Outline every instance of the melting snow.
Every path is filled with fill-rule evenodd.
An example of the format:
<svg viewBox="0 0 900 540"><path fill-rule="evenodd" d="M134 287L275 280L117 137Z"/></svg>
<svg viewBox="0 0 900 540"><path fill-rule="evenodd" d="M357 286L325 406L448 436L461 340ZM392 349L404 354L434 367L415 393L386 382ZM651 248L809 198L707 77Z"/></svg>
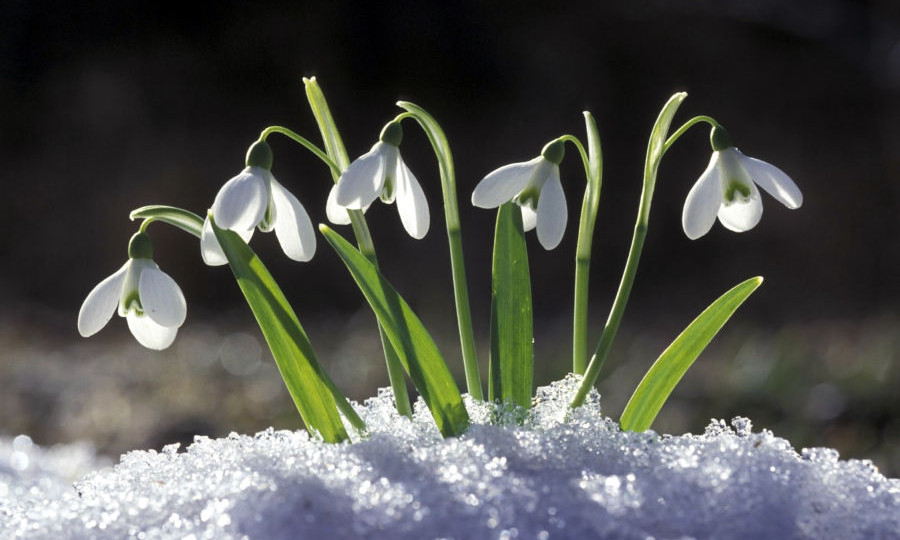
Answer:
<svg viewBox="0 0 900 540"><path fill-rule="evenodd" d="M521 412L468 402L474 425L464 437L442 441L421 401L412 420L397 417L387 389L357 408L373 430L369 437L354 444L328 445L310 439L305 432L272 431L213 440L200 437L183 453L174 445L161 451L136 451L126 454L114 468L104 468L86 445L41 449L26 437L0 440L0 538L57 539L330 539L607 539L900 539L900 479L885 479L869 461L841 461L832 449L805 449L798 455L787 442L766 431L752 432L749 420L713 421L702 435L662 436L655 433L622 433L616 424L600 414L599 397L593 393L587 405L567 415L565 405L578 380L572 377L539 390L534 411L520 424ZM80 481L70 482L91 469Z"/></svg>

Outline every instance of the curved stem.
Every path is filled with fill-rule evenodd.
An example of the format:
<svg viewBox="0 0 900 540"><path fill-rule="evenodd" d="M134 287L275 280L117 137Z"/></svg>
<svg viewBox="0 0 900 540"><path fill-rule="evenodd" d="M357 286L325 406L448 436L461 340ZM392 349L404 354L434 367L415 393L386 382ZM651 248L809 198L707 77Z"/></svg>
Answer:
<svg viewBox="0 0 900 540"><path fill-rule="evenodd" d="M708 124L712 127L716 127L719 126L718 122L711 117L703 115L699 115L687 121L666 140L662 148L662 155L686 132L697 123L704 122Z"/></svg>
<svg viewBox="0 0 900 540"><path fill-rule="evenodd" d="M309 104L319 127L327 153L328 160L334 182L338 181L342 173L350 164L349 158L325 98L315 78L304 78L303 80ZM404 416L412 417L412 410L403 373L402 365L399 358L382 326L378 323L379 334L383 349L389 377L398 413ZM347 210L360 252L378 268L378 264L374 244L364 214L361 210Z"/></svg>
<svg viewBox="0 0 900 540"><path fill-rule="evenodd" d="M278 133L287 137L303 146L315 155L321 160L335 173L340 177L341 170L327 154L314 144L288 128L280 126L269 126L260 133L259 139L265 141L270 134L274 133Z"/></svg>
<svg viewBox="0 0 900 540"><path fill-rule="evenodd" d="M575 145L582 157L587 181L580 215L578 239L576 248L573 311L573 343L572 372L578 374L584 374L587 365L588 305L589 273L593 236L599 204L602 181L602 153L597 126L591 114L585 110L584 115L590 155L586 153L580 140L573 136L567 135L560 138Z"/></svg>
<svg viewBox="0 0 900 540"><path fill-rule="evenodd" d="M463 254L454 167L449 144L443 131L433 117L422 108L410 102L400 101L396 104L408 112L398 115L398 119L410 117L416 120L426 134L432 145L439 167L444 205L444 212L449 244L453 286L461 348L468 392L473 399L483 400L483 391L478 367Z"/></svg>

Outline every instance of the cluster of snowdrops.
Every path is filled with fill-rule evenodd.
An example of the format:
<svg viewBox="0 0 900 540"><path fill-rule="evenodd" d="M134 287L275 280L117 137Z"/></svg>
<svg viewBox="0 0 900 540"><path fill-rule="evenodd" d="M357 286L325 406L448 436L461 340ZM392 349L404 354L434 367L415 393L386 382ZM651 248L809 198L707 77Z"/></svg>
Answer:
<svg viewBox="0 0 900 540"><path fill-rule="evenodd" d="M726 130L711 116L695 116L670 134L671 123L686 94L678 92L667 101L651 131L643 173L643 186L632 240L621 281L600 338L592 353L588 348L588 280L592 244L602 182L602 150L595 121L589 112L584 113L586 140L568 134L552 139L533 160L503 166L483 177L470 197L474 206L497 210L493 253L489 369L486 396L478 368L466 281L453 158L442 128L427 111L410 102L397 102L402 111L386 125L371 150L350 162L318 81L311 77L303 83L323 141L322 148L284 126L267 127L248 150L245 169L222 186L205 216L172 206L145 206L129 214L141 224L128 246L128 262L90 291L79 312L78 331L87 338L102 329L117 310L139 343L151 349L164 349L172 343L186 316L186 302L178 285L156 265L147 226L155 222L166 223L198 237L203 261L212 266L228 264L260 326L287 387L308 430L326 442L339 442L367 432L365 423L323 369L296 314L261 261L248 245L255 231L274 232L285 255L296 261L310 261L316 252L317 234L305 207L272 175L273 153L266 139L277 132L314 153L330 171L335 182L326 202L326 216L333 225L351 225L357 246L324 224L318 230L345 265L376 316L395 403L399 414L412 415L406 384L411 380L444 436L460 435L470 422L461 394L442 355L418 317L379 269L373 241L364 214L376 200L396 205L403 227L414 238L423 239L429 231L431 218L428 202L418 180L400 156L404 122L417 124L429 139L438 163L466 388L472 399L500 402L528 409L532 400L534 351L531 289L525 233L535 229L540 246L551 251L560 243L568 223L568 207L558 169L569 144L583 161L586 183L579 222L574 275L572 371L583 378L570 406L579 407L595 383L618 330L633 285L645 237L657 174L663 156L688 129L701 123L709 126L713 158L687 195L681 224L691 240L707 234L717 219L728 229L739 232L754 228L763 213L759 187L792 210L802 204L802 194L789 176L773 165L745 156L734 146ZM681 377L743 301L761 284L762 278L754 276L721 295L688 326L658 358L638 386L619 419L623 429L646 430Z"/></svg>

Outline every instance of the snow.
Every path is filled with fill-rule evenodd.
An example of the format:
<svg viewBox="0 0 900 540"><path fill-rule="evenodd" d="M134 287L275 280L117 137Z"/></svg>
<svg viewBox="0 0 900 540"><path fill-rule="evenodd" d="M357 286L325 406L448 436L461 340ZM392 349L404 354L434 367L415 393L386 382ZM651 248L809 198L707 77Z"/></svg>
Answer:
<svg viewBox="0 0 900 540"><path fill-rule="evenodd" d="M900 539L900 480L884 478L869 461L841 461L834 450L818 448L795 452L788 442L764 430L754 433L749 420L712 421L704 434L675 436L625 433L600 413L599 396L594 392L584 407L567 413L566 404L578 381L573 376L540 390L531 413L467 401L474 424L462 438L442 440L421 400L412 421L395 415L389 389L357 408L372 429L368 437L353 444L327 445L312 439L303 431L265 431L253 436L233 435L217 440L200 437L184 452L173 445L161 451L136 451L125 454L114 468L103 468L88 446L37 447L26 437L0 440L0 537L37 539L124 538L207 539L525 539L598 538L621 539ZM69 482L92 468L80 481Z"/></svg>

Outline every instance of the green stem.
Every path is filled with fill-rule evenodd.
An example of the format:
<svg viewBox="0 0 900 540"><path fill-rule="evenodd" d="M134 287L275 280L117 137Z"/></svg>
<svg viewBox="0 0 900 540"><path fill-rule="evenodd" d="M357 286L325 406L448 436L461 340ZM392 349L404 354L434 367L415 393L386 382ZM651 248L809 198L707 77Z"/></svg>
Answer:
<svg viewBox="0 0 900 540"><path fill-rule="evenodd" d="M288 128L280 126L270 126L263 130L260 135L259 139L265 141L270 134L274 133L278 133L287 137L303 146L315 155L322 161L335 173L340 177L341 170L328 155L317 146L308 140Z"/></svg>
<svg viewBox="0 0 900 540"><path fill-rule="evenodd" d="M573 136L567 135L561 138L574 144L578 149L584 164L587 182L581 210L575 260L574 302L573 309L573 348L572 371L577 374L584 374L587 365L588 307L589 273L593 236L599 204L602 181L602 152L596 123L589 112L585 110L584 114L590 154L586 153L580 141Z"/></svg>
<svg viewBox="0 0 900 540"><path fill-rule="evenodd" d="M597 346L586 369L582 382L569 407L573 408L581 406L597 379L604 364L621 322L634 282L647 231L650 207L654 191L660 161L666 149L667 135L673 117L681 103L686 98L686 93L677 93L670 98L662 109L652 130L647 150L643 174L642 191L632 240L622 277L611 310Z"/></svg>
<svg viewBox="0 0 900 540"><path fill-rule="evenodd" d="M327 153L334 182L338 181L342 173L350 164L349 158L323 93L314 77L303 79L309 103L320 130ZM412 410L403 373L402 364L385 331L379 322L378 327L386 362L388 374L398 413L404 416L412 417ZM374 244L362 210L347 210L360 252L377 268L378 264Z"/></svg>
<svg viewBox="0 0 900 540"><path fill-rule="evenodd" d="M463 361L468 392L473 399L483 400L484 396L479 373L464 263L454 166L449 144L443 131L434 118L422 108L410 102L400 101L396 104L408 112L399 114L396 120L411 117L416 120L426 134L432 145L439 167L444 205L444 210L449 246L454 294Z"/></svg>
<svg viewBox="0 0 900 540"><path fill-rule="evenodd" d="M719 126L718 122L711 117L703 115L699 115L687 121L667 139L662 148L662 155L686 132L697 123L704 122L708 124L712 127L716 127Z"/></svg>

